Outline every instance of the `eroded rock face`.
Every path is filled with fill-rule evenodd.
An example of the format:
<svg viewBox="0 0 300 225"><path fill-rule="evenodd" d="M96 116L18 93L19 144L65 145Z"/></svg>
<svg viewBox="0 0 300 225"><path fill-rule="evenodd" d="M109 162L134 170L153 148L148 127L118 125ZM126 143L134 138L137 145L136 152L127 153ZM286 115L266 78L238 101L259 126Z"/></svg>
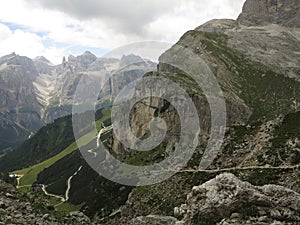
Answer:
<svg viewBox="0 0 300 225"><path fill-rule="evenodd" d="M300 5L300 1L296 0L247 0L243 8L242 14L239 16L238 21L240 24L249 26L254 25L265 25L269 23L277 24L282 25L289 27L300 27L300 16L299 11Z"/></svg>
<svg viewBox="0 0 300 225"><path fill-rule="evenodd" d="M271 185L261 186L263 187L254 186L247 182L243 182L233 175L227 173L218 176L200 186L195 186L187 197L186 204L184 204L174 210L175 215L183 216L182 224L198 224L206 219L209 220L218 222L225 218L229 218L237 220L237 224L243 224L242 221L252 217L253 221L265 220L264 221L269 224L275 221L288 222L288 224L299 224L300 220L300 194L291 190L281 186ZM222 224L227 224L224 219Z"/></svg>

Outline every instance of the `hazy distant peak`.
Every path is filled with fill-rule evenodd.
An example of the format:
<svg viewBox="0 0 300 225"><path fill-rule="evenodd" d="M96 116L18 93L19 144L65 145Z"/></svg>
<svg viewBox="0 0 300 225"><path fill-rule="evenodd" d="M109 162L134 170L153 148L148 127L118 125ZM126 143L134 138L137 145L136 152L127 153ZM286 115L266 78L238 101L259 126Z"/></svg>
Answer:
<svg viewBox="0 0 300 225"><path fill-rule="evenodd" d="M120 66L123 66L132 64L142 62L144 61L141 57L133 54L128 54L130 55L123 55L120 62Z"/></svg>
<svg viewBox="0 0 300 225"><path fill-rule="evenodd" d="M8 55L4 56L5 57L9 58L16 57L18 55L14 52Z"/></svg>
<svg viewBox="0 0 300 225"><path fill-rule="evenodd" d="M95 55L93 54L89 51L85 51L83 55Z"/></svg>
<svg viewBox="0 0 300 225"><path fill-rule="evenodd" d="M17 56L14 51L13 53L0 57L0 64L6 63L11 59Z"/></svg>
<svg viewBox="0 0 300 225"><path fill-rule="evenodd" d="M48 64L52 64L48 59L43 56L38 56L33 59L34 62L42 62Z"/></svg>
<svg viewBox="0 0 300 225"><path fill-rule="evenodd" d="M35 61L39 61L50 62L48 59L43 56L38 56L33 59Z"/></svg>

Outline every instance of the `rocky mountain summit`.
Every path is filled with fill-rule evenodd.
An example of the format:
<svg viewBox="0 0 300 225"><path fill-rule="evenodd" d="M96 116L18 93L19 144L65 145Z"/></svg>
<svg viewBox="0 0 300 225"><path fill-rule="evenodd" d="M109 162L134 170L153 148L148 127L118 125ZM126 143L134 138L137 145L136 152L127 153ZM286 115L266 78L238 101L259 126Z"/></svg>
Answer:
<svg viewBox="0 0 300 225"><path fill-rule="evenodd" d="M300 2L296 0L289 0L285 1L277 0L252 0L247 0L244 5L243 10L237 20L212 20L196 28L196 31L201 31L213 33L224 33L228 38L227 42L228 46L238 51L253 60L275 68L281 71L282 75L291 77L299 80L299 76L300 26L300 16L299 14Z"/></svg>

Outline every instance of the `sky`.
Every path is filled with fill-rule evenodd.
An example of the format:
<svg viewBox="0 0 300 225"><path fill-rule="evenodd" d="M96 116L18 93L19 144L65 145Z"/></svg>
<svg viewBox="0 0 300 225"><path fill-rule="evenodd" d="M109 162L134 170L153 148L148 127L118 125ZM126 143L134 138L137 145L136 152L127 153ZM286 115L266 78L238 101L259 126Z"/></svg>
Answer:
<svg viewBox="0 0 300 225"><path fill-rule="evenodd" d="M99 56L124 45L144 41L161 41L175 44L186 31L191 30L212 19L221 18L236 19L241 11L245 0L108 0L10 0L2 2L0 9L0 56L5 55L13 52L33 58L37 56L44 56L55 64L60 64L63 56L82 54L86 49Z"/></svg>

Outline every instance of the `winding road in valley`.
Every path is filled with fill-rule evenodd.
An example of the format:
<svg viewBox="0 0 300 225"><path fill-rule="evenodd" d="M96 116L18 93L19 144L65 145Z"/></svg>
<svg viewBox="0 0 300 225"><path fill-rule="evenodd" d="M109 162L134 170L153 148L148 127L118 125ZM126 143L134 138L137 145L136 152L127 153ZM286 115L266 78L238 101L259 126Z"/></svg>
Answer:
<svg viewBox="0 0 300 225"><path fill-rule="evenodd" d="M67 188L65 194L64 202L65 200L65 202L69 200L69 194L71 187L71 182L74 176L75 176L79 173L82 168L82 166L80 166L78 170L70 177L69 178L67 182Z"/></svg>
<svg viewBox="0 0 300 225"><path fill-rule="evenodd" d="M69 200L69 197L71 188L71 184L73 177L77 175L80 171L82 168L82 166L81 165L78 169L73 175L68 178L67 183L67 188L64 196L57 195L49 193L46 189L47 187L48 186L44 184L40 184L40 185L42 188L43 193L47 196L56 198L60 200L61 202L60 204ZM103 124L103 127L99 132L97 135L97 149L100 145L101 137L102 134L107 132L113 129L113 125L106 127ZM15 174L11 174L16 177L17 181L17 189L19 189L25 187L32 187L32 185L26 185L20 186L20 179L25 175L19 174L20 175ZM92 149L87 151L94 155L95 158L97 155L97 153L92 150Z"/></svg>
<svg viewBox="0 0 300 225"><path fill-rule="evenodd" d="M64 202L65 200L65 198L61 196L53 194L47 192L46 187L47 186L43 184L42 187L42 191L43 191L45 195L59 199L60 199L61 202Z"/></svg>
<svg viewBox="0 0 300 225"><path fill-rule="evenodd" d="M81 165L78 169L73 175L68 178L67 183L67 188L65 194L65 196L63 197L58 195L52 194L46 191L48 190L46 190L47 186L43 184L42 185L42 191L43 191L45 195L59 199L62 203L65 202L67 202L69 199L69 195L71 187L71 182L74 176L76 176L82 168L82 167Z"/></svg>
<svg viewBox="0 0 300 225"><path fill-rule="evenodd" d="M71 187L71 182L74 176L76 176L82 168L82 166L80 166L76 172L71 176L68 178L67 183L67 188L65 192L65 196L64 197L57 195L49 193L46 189L47 187L46 185L42 184L42 191L43 191L45 195L59 199L61 202L60 204L69 200L70 191ZM103 127L99 132L97 136L97 148L100 146L101 136L104 133L109 131L113 129L113 125L106 127L103 124ZM95 155L94 156L95 158L97 155L96 151L95 153L92 149L87 151L90 153ZM17 179L18 184L17 187L17 188L21 188L19 186L19 181L22 176L20 174ZM32 185L27 185L30 186Z"/></svg>

